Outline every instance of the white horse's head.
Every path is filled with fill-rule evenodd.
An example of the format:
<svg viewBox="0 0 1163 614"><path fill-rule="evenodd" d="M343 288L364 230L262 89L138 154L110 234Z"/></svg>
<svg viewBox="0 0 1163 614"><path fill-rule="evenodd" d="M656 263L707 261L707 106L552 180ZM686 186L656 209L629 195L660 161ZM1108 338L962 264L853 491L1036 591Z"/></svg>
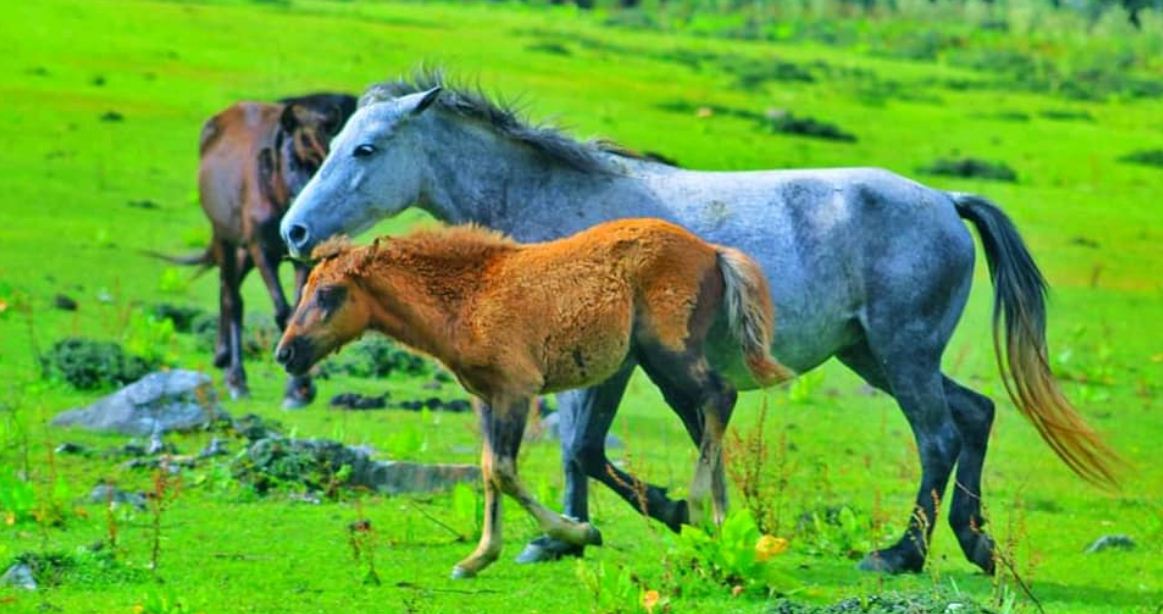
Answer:
<svg viewBox="0 0 1163 614"><path fill-rule="evenodd" d="M368 228L380 219L392 216L418 201L421 195L424 145L421 131L415 125L440 94L441 88L435 87L426 91L387 99L372 98L365 101L331 143L330 151L319 170L296 198L281 222L280 233L293 257L307 257L315 245L337 234L354 235Z"/></svg>

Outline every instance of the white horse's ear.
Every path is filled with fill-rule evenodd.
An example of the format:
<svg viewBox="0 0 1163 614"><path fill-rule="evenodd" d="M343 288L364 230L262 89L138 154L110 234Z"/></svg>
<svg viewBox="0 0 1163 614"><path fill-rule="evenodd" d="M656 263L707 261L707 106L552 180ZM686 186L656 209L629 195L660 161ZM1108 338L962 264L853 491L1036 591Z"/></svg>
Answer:
<svg viewBox="0 0 1163 614"><path fill-rule="evenodd" d="M440 85L426 91L408 95L401 98L400 103L402 110L407 114L411 116L419 115L437 100L443 88Z"/></svg>

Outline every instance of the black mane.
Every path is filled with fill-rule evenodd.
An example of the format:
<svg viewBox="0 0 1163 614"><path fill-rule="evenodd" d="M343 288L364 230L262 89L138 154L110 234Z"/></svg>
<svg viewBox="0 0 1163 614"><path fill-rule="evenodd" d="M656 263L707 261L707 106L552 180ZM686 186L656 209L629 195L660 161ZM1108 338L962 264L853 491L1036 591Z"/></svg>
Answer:
<svg viewBox="0 0 1163 614"><path fill-rule="evenodd" d="M436 103L440 107L463 117L486 123L502 135L528 146L543 156L580 172L595 173L611 173L617 170L609 163L608 155L643 160L653 159L605 140L579 142L559 128L551 125L531 125L512 104L493 99L479 87L468 87L449 82L441 70L423 68L414 72L411 77L387 81L370 86L359 100L360 107L406 95L421 92L439 86L444 89Z"/></svg>

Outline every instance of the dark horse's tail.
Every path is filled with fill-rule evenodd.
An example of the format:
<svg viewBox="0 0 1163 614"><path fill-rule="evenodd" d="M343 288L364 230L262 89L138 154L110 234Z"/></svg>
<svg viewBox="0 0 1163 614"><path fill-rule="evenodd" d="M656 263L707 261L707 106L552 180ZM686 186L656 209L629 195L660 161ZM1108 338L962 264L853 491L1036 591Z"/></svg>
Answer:
<svg viewBox="0 0 1163 614"><path fill-rule="evenodd" d="M1122 460L1083 419L1062 393L1051 373L1047 360L1045 299L1047 284L1011 220L996 205L979 196L951 192L959 216L973 223L980 235L995 290L993 314L993 334L998 365L1008 393L1019 410L1032 422L1043 438L1063 461L1079 476L1101 487L1115 488L1118 484L1117 468L1122 465ZM1001 337L1001 320L1004 315L1005 333L1004 352Z"/></svg>
<svg viewBox="0 0 1163 614"><path fill-rule="evenodd" d="M218 265L212 247L207 247L204 251L200 253L181 256L177 256L148 250L144 250L143 253L149 256L163 260L175 264L185 266L197 266L200 268L194 274L195 277Z"/></svg>

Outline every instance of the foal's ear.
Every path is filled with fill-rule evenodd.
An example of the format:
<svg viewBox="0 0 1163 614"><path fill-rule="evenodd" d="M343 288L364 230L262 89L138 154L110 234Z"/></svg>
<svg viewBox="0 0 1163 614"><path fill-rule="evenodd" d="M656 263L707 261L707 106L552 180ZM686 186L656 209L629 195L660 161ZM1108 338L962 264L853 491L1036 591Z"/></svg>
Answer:
<svg viewBox="0 0 1163 614"><path fill-rule="evenodd" d="M408 95L401 98L399 100L402 111L410 116L415 116L420 114L433 104L439 97L442 90L440 85L426 91Z"/></svg>

